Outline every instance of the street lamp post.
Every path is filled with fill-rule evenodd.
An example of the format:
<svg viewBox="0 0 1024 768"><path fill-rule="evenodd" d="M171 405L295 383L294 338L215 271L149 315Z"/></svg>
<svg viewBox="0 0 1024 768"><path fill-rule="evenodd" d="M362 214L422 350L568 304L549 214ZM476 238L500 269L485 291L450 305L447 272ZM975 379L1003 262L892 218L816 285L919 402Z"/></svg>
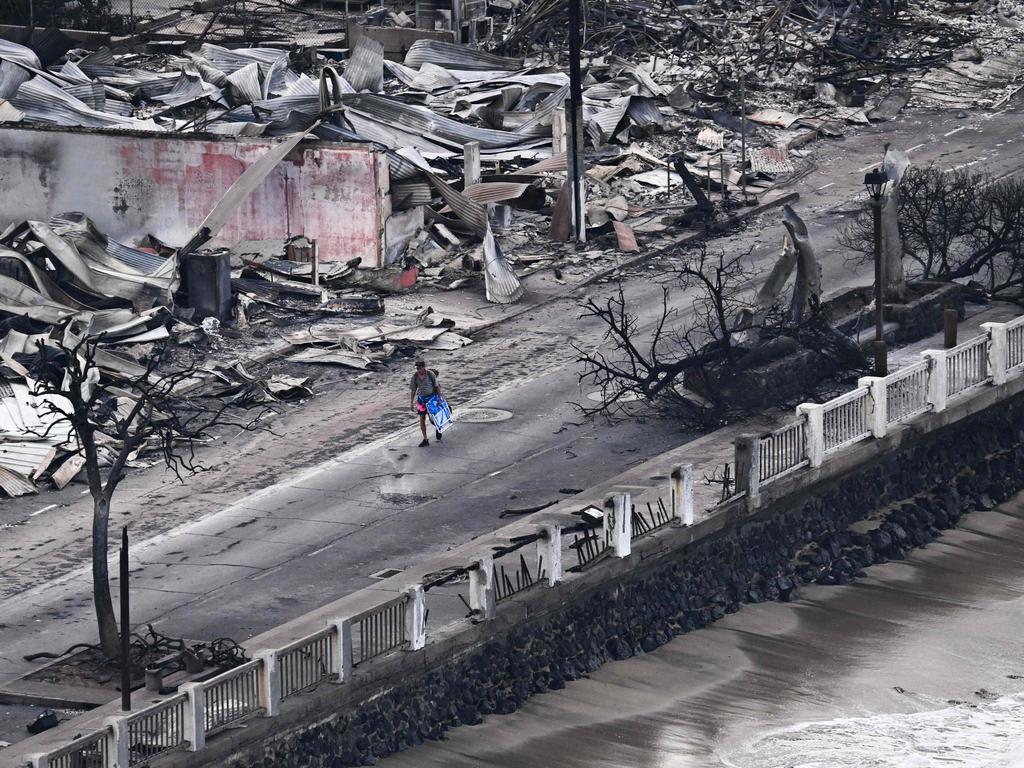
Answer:
<svg viewBox="0 0 1024 768"><path fill-rule="evenodd" d="M874 359L876 376L883 377L887 375L887 352L884 337L884 259L881 246L881 211L883 190L888 178L887 174L877 168L865 175L864 183L870 197L873 216L875 326Z"/></svg>

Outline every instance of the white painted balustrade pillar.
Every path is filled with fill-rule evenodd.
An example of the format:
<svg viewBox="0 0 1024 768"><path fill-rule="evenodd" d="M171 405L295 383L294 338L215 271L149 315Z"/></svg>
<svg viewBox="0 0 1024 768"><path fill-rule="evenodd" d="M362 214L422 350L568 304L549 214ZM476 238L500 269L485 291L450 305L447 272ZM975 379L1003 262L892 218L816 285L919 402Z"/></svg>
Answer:
<svg viewBox="0 0 1024 768"><path fill-rule="evenodd" d="M546 583L551 588L563 580L562 557L562 536L561 527L556 524L542 524L537 526L538 532L543 537L537 540L537 550L538 564L543 566L546 573Z"/></svg>
<svg viewBox="0 0 1024 768"><path fill-rule="evenodd" d="M128 768L130 756L130 737L127 718L123 716L112 716L103 720L104 724L112 729L112 735L108 743L107 764L106 768Z"/></svg>
<svg viewBox="0 0 1024 768"><path fill-rule="evenodd" d="M943 350L926 350L921 353L923 359L929 360L928 397L928 401L931 405L934 412L941 412L945 410L947 399L947 352Z"/></svg>
<svg viewBox="0 0 1024 768"><path fill-rule="evenodd" d="M989 340L987 349L988 353L988 374L991 378L993 385L1000 385L1006 383L1008 376L1008 335L1006 323L989 322L981 324L981 328L988 334Z"/></svg>
<svg viewBox="0 0 1024 768"><path fill-rule="evenodd" d="M693 484L693 464L687 464L674 467L670 476L671 482L670 495L672 520L685 526L692 526L694 521Z"/></svg>
<svg viewBox="0 0 1024 768"><path fill-rule="evenodd" d="M752 435L739 435L734 442L734 454L735 480L737 492L746 492L748 506L758 507L760 500L759 490L760 480L760 437Z"/></svg>
<svg viewBox="0 0 1024 768"><path fill-rule="evenodd" d="M824 461L825 447L824 422L824 406L820 404L805 403L797 406L796 412L798 416L805 416L805 447L807 458L811 467L820 467Z"/></svg>
<svg viewBox="0 0 1024 768"><path fill-rule="evenodd" d="M336 651L333 660L334 668L331 670L334 676L334 683L346 683L351 679L353 666L352 638L351 621L347 618L339 618L329 622L335 631Z"/></svg>
<svg viewBox="0 0 1024 768"><path fill-rule="evenodd" d="M886 436L888 418L887 409L888 402L886 381L885 377L868 376L859 378L857 384L858 388L867 388L869 395L867 403L868 413L868 424L875 439Z"/></svg>
<svg viewBox="0 0 1024 768"><path fill-rule="evenodd" d="M187 694L184 715L184 737L189 744L188 751L200 751L205 748L205 706L204 687L202 683L194 682L188 682L179 686L179 692Z"/></svg>
<svg viewBox="0 0 1024 768"><path fill-rule="evenodd" d="M408 599L405 606L405 613L406 635L409 645L408 650L419 650L426 646L426 616L425 593L422 584L410 587L407 591Z"/></svg>
<svg viewBox="0 0 1024 768"><path fill-rule="evenodd" d="M615 557L622 558L628 557L631 552L632 524L632 508L631 497L629 493L620 493L607 499L605 503L605 512L603 524L606 540L610 542Z"/></svg>
<svg viewBox="0 0 1024 768"><path fill-rule="evenodd" d="M470 608L484 619L494 618L496 601L495 594L494 571L493 556L485 555L477 560L476 567L470 571Z"/></svg>
<svg viewBox="0 0 1024 768"><path fill-rule="evenodd" d="M279 716L282 694L280 667L278 661L278 652L274 650L265 650L254 654L254 659L260 660L258 680L259 684L259 701L265 717L274 717Z"/></svg>

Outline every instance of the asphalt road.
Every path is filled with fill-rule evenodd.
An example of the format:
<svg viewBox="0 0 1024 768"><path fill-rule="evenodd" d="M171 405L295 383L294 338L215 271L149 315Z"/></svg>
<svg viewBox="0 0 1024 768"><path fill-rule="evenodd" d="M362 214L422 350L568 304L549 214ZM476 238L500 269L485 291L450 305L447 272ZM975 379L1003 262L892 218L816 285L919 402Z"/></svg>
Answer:
<svg viewBox="0 0 1024 768"><path fill-rule="evenodd" d="M385 380L351 380L337 399L313 401L312 409L278 425L278 436L239 436L215 462L213 474L178 491L140 479L128 485L115 525L130 513L134 532L132 585L133 619L191 639L231 636L239 641L375 581L370 575L385 568L401 568L501 525L500 512L555 500L563 489L582 489L688 439L675 424L658 419L616 424L581 421L572 404L581 397L569 342L592 346L601 340L596 324L576 321L576 302L565 299L511 321L464 349L437 360L452 403L502 409L513 413L509 420L485 424L460 423L444 444L418 450L414 428L398 429L379 439L352 442L353 425L387 416L396 424L409 418L404 370ZM1019 109L961 120L950 116L907 116L843 140L814 145L814 169L793 186L818 248L826 291L868 280L850 267L834 240L838 223L859 194L865 165L880 158L883 141L911 149L914 162L986 168L999 175L1024 169ZM0 587L0 683L27 669L21 655L44 648L56 650L94 637L85 537L88 506L80 503L20 516L17 539L37 543L0 554L0 576L11 580ZM669 261L661 260L627 271L627 295L647 328L656 317ZM728 250L752 248L753 263L767 267L779 252L782 228L776 212L717 244ZM361 404L341 414L337 406L356 390ZM302 470L288 460L297 455L312 465ZM609 286L596 286L591 294L608 293ZM683 312L688 305L686 297L676 295Z"/></svg>

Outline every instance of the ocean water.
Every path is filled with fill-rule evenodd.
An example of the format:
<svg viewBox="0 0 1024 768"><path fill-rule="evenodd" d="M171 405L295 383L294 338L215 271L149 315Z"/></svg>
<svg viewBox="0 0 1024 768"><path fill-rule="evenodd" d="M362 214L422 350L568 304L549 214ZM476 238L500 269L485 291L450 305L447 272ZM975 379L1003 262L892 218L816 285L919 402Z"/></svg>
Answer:
<svg viewBox="0 0 1024 768"><path fill-rule="evenodd" d="M513 715L488 717L482 725L453 729L445 741L427 744L380 761L382 768L848 768L1024 768L1024 501L1019 497L995 510L972 513L954 530L902 561L869 568L867 577L845 587L806 587L797 602L753 604L707 628L678 638L651 653L601 667L589 678L535 698Z"/></svg>
<svg viewBox="0 0 1024 768"><path fill-rule="evenodd" d="M959 768L1024 768L1024 694L1002 696L984 703L963 703L910 714L891 714L803 723L773 732L730 755L721 755L721 763L729 768L934 768L938 766L955 766Z"/></svg>

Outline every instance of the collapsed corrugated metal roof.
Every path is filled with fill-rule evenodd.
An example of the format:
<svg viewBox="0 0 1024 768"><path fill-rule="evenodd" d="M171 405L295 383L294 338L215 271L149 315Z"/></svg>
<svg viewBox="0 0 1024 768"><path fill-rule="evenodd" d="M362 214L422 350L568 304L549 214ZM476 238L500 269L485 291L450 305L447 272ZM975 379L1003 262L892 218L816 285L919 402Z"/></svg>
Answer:
<svg viewBox="0 0 1024 768"><path fill-rule="evenodd" d="M416 69L427 63L454 70L513 71L523 68L523 60L499 56L480 49L438 40L421 39L414 42L410 47L404 59L404 66Z"/></svg>

